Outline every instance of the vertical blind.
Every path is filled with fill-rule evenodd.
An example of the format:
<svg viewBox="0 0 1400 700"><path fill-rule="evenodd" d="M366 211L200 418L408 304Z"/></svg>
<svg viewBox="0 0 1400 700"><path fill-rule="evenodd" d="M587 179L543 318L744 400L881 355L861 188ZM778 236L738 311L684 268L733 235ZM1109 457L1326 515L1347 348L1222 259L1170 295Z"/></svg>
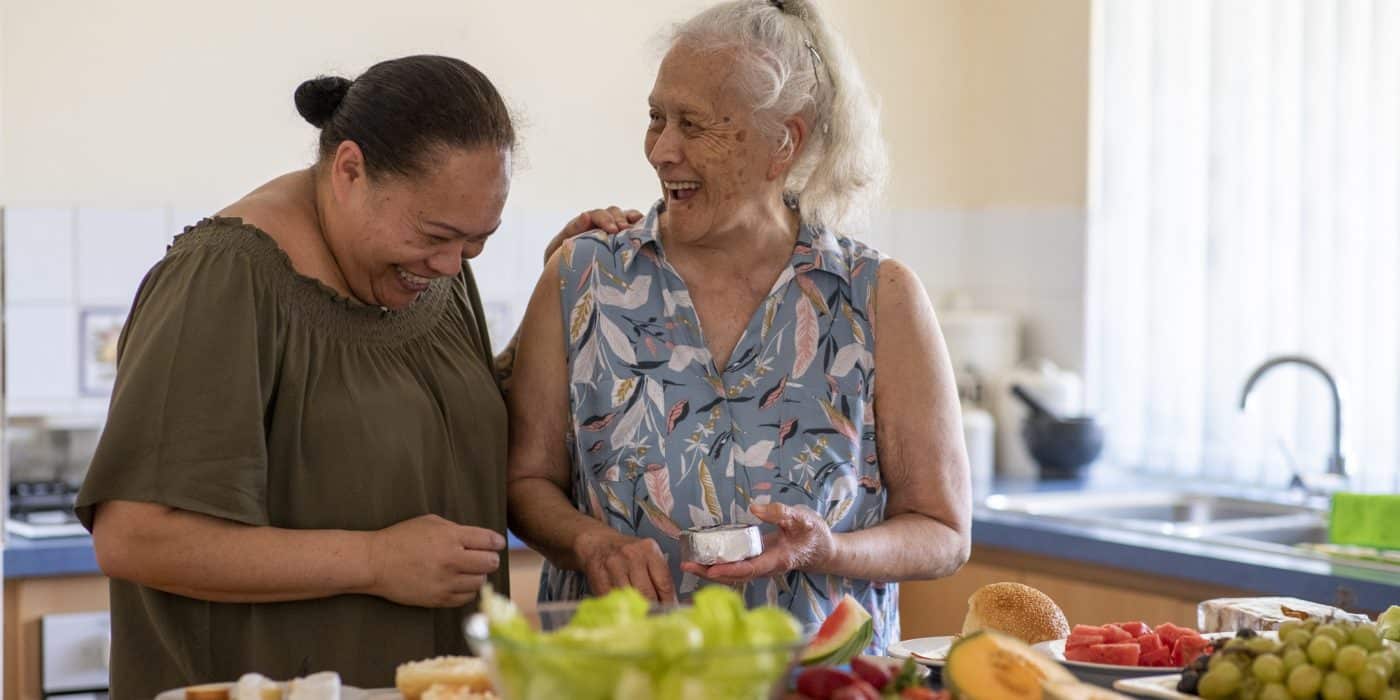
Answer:
<svg viewBox="0 0 1400 700"><path fill-rule="evenodd" d="M1331 441L1331 397L1320 377L1296 365L1277 367L1264 377L1242 413L1239 392L1252 369L1274 354L1304 354L1328 368L1343 387L1343 442L1354 487L1368 491L1400 491L1400 98L1400 1L1380 0L1095 0L1091 70L1087 367L1092 404L1109 420L1111 456L1118 464L1185 478L1275 486L1286 485L1294 472L1323 472Z"/></svg>

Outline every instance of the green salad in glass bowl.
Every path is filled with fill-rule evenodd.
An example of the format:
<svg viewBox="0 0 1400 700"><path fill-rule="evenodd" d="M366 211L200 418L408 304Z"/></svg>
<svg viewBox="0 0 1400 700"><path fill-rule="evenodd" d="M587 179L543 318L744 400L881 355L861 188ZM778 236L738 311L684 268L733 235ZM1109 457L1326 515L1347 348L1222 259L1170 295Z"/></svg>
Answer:
<svg viewBox="0 0 1400 700"><path fill-rule="evenodd" d="M654 608L634 589L617 589L603 596L572 603L541 606L541 629L537 631L509 600L484 588L481 611L466 621L466 636L474 652L487 661L498 693L506 700L539 700L568 697L581 700L617 698L667 700L723 698L764 700L780 696L804 643L798 622L784 610L767 606L748 610L739 594L728 588L713 586L698 590L690 606Z"/></svg>

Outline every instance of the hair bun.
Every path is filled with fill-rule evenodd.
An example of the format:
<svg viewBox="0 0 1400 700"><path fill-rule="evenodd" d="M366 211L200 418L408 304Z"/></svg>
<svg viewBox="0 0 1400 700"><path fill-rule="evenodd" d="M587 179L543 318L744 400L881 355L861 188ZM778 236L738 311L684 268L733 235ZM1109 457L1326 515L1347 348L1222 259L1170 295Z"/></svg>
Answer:
<svg viewBox="0 0 1400 700"><path fill-rule="evenodd" d="M318 128L322 128L328 123L350 88L351 81L342 77L330 76L321 76L304 82L299 85L294 94L294 101L299 114L310 123Z"/></svg>

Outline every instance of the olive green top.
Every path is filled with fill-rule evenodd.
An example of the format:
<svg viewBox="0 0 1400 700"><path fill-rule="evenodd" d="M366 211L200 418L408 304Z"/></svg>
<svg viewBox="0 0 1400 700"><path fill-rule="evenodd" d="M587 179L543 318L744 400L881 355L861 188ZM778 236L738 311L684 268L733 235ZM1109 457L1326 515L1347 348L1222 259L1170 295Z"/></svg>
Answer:
<svg viewBox="0 0 1400 700"><path fill-rule="evenodd" d="M78 500L78 515L90 530L94 503L110 500L150 502L251 525L299 529L377 530L427 513L505 533L506 411L492 369L486 326L471 272L434 281L412 306L392 312L349 299L294 270L288 257L266 233L237 219L215 218L185 229L141 284L119 344L117 378L106 425ZM466 651L461 622L467 609L420 609L365 595L344 595L300 602L244 604L206 602L114 579L110 587L112 611L111 690L114 699L151 698L162 690L194 683L233 680L247 671L282 679L323 670L339 671L345 684L363 687L392 686L397 663ZM501 591L507 586L505 557L492 583Z"/></svg>

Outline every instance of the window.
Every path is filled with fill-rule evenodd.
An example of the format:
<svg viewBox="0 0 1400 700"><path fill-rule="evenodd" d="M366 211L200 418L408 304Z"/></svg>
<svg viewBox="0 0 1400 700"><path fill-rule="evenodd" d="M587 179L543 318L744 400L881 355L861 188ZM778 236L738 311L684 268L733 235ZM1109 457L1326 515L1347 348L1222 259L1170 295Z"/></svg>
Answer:
<svg viewBox="0 0 1400 700"><path fill-rule="evenodd" d="M1274 354L1307 354L1329 369L1342 385L1344 443L1355 488L1369 491L1400 491L1400 100L1400 3L1384 0L1098 0L1094 10L1090 135L1087 363L1091 400L1111 423L1111 454L1117 462L1171 475L1277 486L1286 485L1294 471L1321 472L1331 448L1331 399L1322 380L1296 365L1276 368L1261 381L1244 413L1239 410L1240 393L1249 371Z"/></svg>

